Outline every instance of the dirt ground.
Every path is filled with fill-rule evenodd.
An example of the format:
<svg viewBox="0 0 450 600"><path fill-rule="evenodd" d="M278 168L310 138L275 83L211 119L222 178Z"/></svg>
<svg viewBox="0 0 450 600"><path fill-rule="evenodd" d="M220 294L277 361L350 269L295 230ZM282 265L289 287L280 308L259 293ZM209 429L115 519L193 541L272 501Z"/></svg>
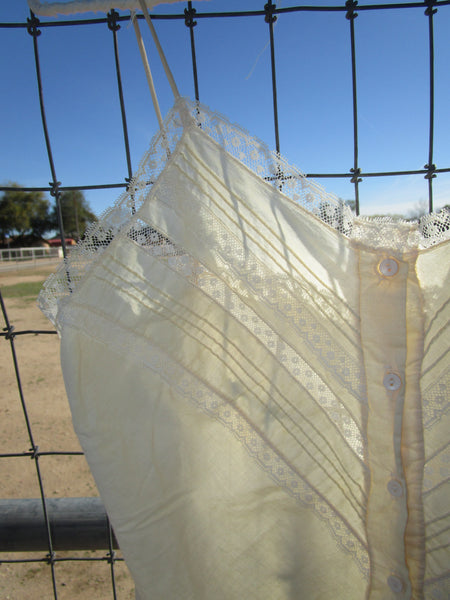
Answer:
<svg viewBox="0 0 450 600"><path fill-rule="evenodd" d="M20 373L34 444L39 446L39 451L79 451L80 447L73 430L59 363L59 339L57 335L20 335L14 338ZM0 454L28 452L31 445L20 400L9 341L0 337ZM28 558L44 558L47 552L37 552L30 554L0 554L0 600L49 600L54 598L50 567L45 562L7 563L1 561ZM55 574L58 600L108 600L113 598L110 567L106 562L64 561L55 563ZM83 456L42 456L39 460L43 481L44 492L47 497L74 497L97 496L98 492ZM39 498L39 491L35 462L28 457L0 458L0 498ZM54 330L52 326L37 308L35 298L22 297L4 299L10 322L17 332L29 329ZM37 268L28 270L0 272L0 288L22 282L43 281L55 267ZM134 598L133 584L124 562L116 562L115 569L117 600L129 600ZM105 556L106 551L56 552L56 558ZM0 312L1 328L6 326Z"/></svg>

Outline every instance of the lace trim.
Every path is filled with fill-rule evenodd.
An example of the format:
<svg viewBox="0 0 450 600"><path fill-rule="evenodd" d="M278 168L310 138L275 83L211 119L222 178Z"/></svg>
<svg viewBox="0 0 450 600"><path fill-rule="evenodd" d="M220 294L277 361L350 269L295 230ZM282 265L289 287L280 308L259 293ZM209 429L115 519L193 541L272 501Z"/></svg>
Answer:
<svg viewBox="0 0 450 600"><path fill-rule="evenodd" d="M373 248L397 248L403 251L416 248L426 248L450 238L450 211L445 210L422 217L419 221L410 222L391 217L374 217L356 216L349 207L333 194L326 192L324 188L316 182L307 178L299 169L291 165L284 157L269 149L263 142L252 136L243 128L236 124L229 122L226 117L202 105L198 105L197 118L203 130L230 153L261 177L271 182L295 202L347 237L361 242Z"/></svg>
<svg viewBox="0 0 450 600"><path fill-rule="evenodd" d="M332 421L352 450L364 462L367 442L354 417L326 384L303 358L281 337L247 305L218 278L187 255L182 255L178 260L171 260L171 267L182 276L190 280L216 303L225 308L233 316L248 329L250 335L255 336L279 362L280 366L287 370L299 383L303 382L304 387L320 406L329 414Z"/></svg>
<svg viewBox="0 0 450 600"><path fill-rule="evenodd" d="M258 339L279 363L280 367L285 369L327 413L331 421L360 460L364 461L367 442L358 421L342 398L333 391L315 371L308 361L314 356L325 364L327 368L332 368L338 377L356 372L354 366L345 370L346 364L355 365L355 360L321 330L320 324L309 311L301 308L305 304L304 291L296 285L290 291L294 298L286 299L281 291L285 283L275 278L271 283L266 276L265 285L270 287L272 293L260 290L258 297L290 323L290 328L298 330L298 340L302 339L310 348L305 352L302 342L295 348L275 331L268 321L261 318L247 302L246 296L242 297L227 284L224 267L219 274L214 274L203 264L169 241L163 233L157 231L136 215L128 235L143 251L164 264L189 282L225 310L247 329L248 333ZM355 395L356 402L363 405L367 403L363 374L357 368L353 386L344 382ZM232 261L231 266L239 281L247 280L247 274ZM228 243L225 235L217 234L224 244ZM254 274L257 270L253 265L248 271ZM306 358L301 358L301 348ZM324 335L327 342L323 344Z"/></svg>
<svg viewBox="0 0 450 600"><path fill-rule="evenodd" d="M415 248L426 248L450 238L450 212L446 211L425 217L418 223L400 222L389 218L372 220L354 215L348 206L314 182L305 178L303 174L259 140L249 135L247 131L236 124L232 124L223 116L198 103L180 97L164 120L164 133L158 131L153 138L149 149L144 155L137 172L130 183L128 190L121 194L115 204L104 212L100 219L86 231L84 237L71 252L69 257L46 283L38 301L41 310L55 325L59 301L74 290L89 269L91 264L123 229L143 203L149 188L164 168L185 128L195 121L202 130L232 155L261 177L270 182L292 200L347 237L372 248L391 247L399 251Z"/></svg>
<svg viewBox="0 0 450 600"><path fill-rule="evenodd" d="M188 204L183 209L183 214L178 214L178 218L192 222L201 213L200 222L208 225L201 230L200 237L207 239L210 235L215 252L216 260L220 264L215 275L227 282L230 288L235 288L234 282L245 282L245 288L251 290L255 296L282 319L288 321L326 369L332 368L340 383L362 402L366 401L364 376L359 362L344 349L341 344L334 339L320 321L314 317L310 306L312 297L315 304L320 307L320 295L317 288L310 291L289 277L275 276L263 261L254 255L250 247L245 249L225 227L215 215L204 207L192 206ZM159 203L170 210L176 211L173 201L173 190L158 185L156 194ZM145 220L145 213L138 213L141 219ZM146 246L147 252L153 253L151 247ZM169 232L164 230L163 235L167 236Z"/></svg>
<svg viewBox="0 0 450 600"><path fill-rule="evenodd" d="M424 585L426 597L435 600L447 600L449 596L450 590L450 573L446 573L441 576L433 578L429 580L424 580Z"/></svg>
<svg viewBox="0 0 450 600"><path fill-rule="evenodd" d="M400 253L414 249L424 249L437 244L449 238L450 222L450 211L443 210L439 213L428 214L422 217L419 222L412 222L386 217L368 217L360 216L354 218L351 238L367 246L374 248L388 248Z"/></svg>
<svg viewBox="0 0 450 600"><path fill-rule="evenodd" d="M300 504L312 510L326 526L340 548L352 557L361 572L368 581L369 575L369 557L366 545L355 533L351 527L321 495L292 467L279 455L275 449L265 438L263 434L254 428L241 412L175 361L153 343L133 333L132 335L101 315L83 311L83 325L80 324L80 306L72 303L64 308L64 324L69 326L111 347L116 351L139 362L159 376L184 398L204 412L227 427L246 449L249 454L277 485L283 488Z"/></svg>
<svg viewBox="0 0 450 600"><path fill-rule="evenodd" d="M438 382L432 384L424 392L422 398L422 407L424 424L425 428L429 429L439 421L450 409L450 403L448 402L450 386L450 369L448 369L446 373L440 378Z"/></svg>

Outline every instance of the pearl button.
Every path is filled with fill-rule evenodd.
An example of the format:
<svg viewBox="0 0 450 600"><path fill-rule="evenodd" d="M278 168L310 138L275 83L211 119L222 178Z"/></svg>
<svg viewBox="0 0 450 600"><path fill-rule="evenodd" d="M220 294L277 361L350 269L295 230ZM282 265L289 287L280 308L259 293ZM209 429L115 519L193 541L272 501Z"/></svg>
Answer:
<svg viewBox="0 0 450 600"><path fill-rule="evenodd" d="M390 494L394 497L401 497L403 494L403 487L400 481L396 480L397 479L393 479L388 482L387 487L388 490Z"/></svg>
<svg viewBox="0 0 450 600"><path fill-rule="evenodd" d="M387 582L390 588L393 592L398 593L402 591L403 589L403 583L401 579L397 576L393 575L391 575L387 578Z"/></svg>
<svg viewBox="0 0 450 600"><path fill-rule="evenodd" d="M391 391L395 391L399 389L401 387L402 381L400 377L395 373L390 372L385 375L383 380L383 384L387 390Z"/></svg>
<svg viewBox="0 0 450 600"><path fill-rule="evenodd" d="M398 270L398 262L392 258L382 260L379 264L378 269L381 274L386 277L391 277L397 274Z"/></svg>

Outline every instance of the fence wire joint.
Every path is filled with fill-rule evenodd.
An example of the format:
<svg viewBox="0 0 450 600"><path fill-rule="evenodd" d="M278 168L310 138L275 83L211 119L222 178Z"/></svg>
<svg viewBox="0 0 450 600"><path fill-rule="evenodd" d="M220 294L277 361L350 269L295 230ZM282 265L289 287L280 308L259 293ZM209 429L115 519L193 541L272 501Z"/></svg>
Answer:
<svg viewBox="0 0 450 600"><path fill-rule="evenodd" d="M51 187L50 191L50 195L53 197L57 197L60 193L59 187L61 186L61 182L57 181L52 181L54 182L49 182L49 184Z"/></svg>
<svg viewBox="0 0 450 600"><path fill-rule="evenodd" d="M353 175L350 181L352 182L350 183L358 183L362 182L362 178L360 177L361 171L361 169L359 168L351 168L350 171Z"/></svg>
<svg viewBox="0 0 450 600"><path fill-rule="evenodd" d="M349 20L354 20L358 15L358 14L355 10L357 6L358 2L357 0L347 0L345 4L345 6L347 9L346 18Z"/></svg>
<svg viewBox="0 0 450 600"><path fill-rule="evenodd" d="M112 31L117 31L120 29L120 25L117 22L118 16L119 18L119 13L113 9L107 14L107 20L108 28Z"/></svg>
<svg viewBox="0 0 450 600"><path fill-rule="evenodd" d="M427 169L427 174L423 177L428 180L429 180L436 177L435 170L436 172L436 165L434 164L428 165L430 164L427 164L423 166L425 167L423 168Z"/></svg>
<svg viewBox="0 0 450 600"><path fill-rule="evenodd" d="M427 6L427 7L424 13L426 16L430 16L436 14L438 9L433 7L436 5L437 0L424 0L424 2Z"/></svg>
<svg viewBox="0 0 450 600"><path fill-rule="evenodd" d="M264 8L265 12L265 22L269 24L271 23L275 23L278 17L274 14L276 9L276 5L270 2L266 4L265 4Z"/></svg>
<svg viewBox="0 0 450 600"><path fill-rule="evenodd" d="M5 340L10 340L14 338L15 336L15 335L14 331L15 327L10 325L4 328L1 330L5 332Z"/></svg>
<svg viewBox="0 0 450 600"><path fill-rule="evenodd" d="M196 26L197 25L197 21L195 21L196 9L191 6L191 3L189 3L189 7L184 9L185 21L186 28L187 27L192 28Z"/></svg>
<svg viewBox="0 0 450 600"><path fill-rule="evenodd" d="M35 460L40 456L39 451L39 446L35 446L31 448L30 447L29 452L31 452L30 456L31 460Z"/></svg>
<svg viewBox="0 0 450 600"><path fill-rule="evenodd" d="M31 15L31 17L27 19L27 30L30 35L34 37L37 37L41 35L41 31L38 28L40 22L39 20L32 11L30 11Z"/></svg>

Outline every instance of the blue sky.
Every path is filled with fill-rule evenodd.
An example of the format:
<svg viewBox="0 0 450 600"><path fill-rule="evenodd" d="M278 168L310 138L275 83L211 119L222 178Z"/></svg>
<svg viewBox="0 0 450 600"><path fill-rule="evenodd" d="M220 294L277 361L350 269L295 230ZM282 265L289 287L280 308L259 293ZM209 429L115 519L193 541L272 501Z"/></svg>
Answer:
<svg viewBox="0 0 450 600"><path fill-rule="evenodd" d="M281 153L304 172L348 172L353 165L353 137L349 23L343 13L299 13L280 15L275 26ZM114 65L112 35L105 24L42 29L39 44L47 118L58 179L66 186L123 181L127 174ZM362 171L420 170L428 160L428 23L422 7L408 10L360 11L356 23L359 130L359 161ZM241 18L199 19L195 31L201 101L274 146L268 27L263 18ZM41 125L31 37L25 29L0 29L0 65L3 85L0 100L2 119L2 142L0 152L0 178L1 182L15 181L25 186L45 186L51 179ZM132 26L124 22L119 33L119 47L133 165L135 170L157 126ZM447 71L450 63L450 5L440 7L435 18L435 133L434 162L438 168L450 167L450 78ZM407 177L366 178L360 186L361 212L367 214L408 213L427 201L427 181L420 175ZM188 29L181 20L154 22L182 95L194 97ZM154 72L163 113L170 108L172 99L144 23L140 22ZM198 11L243 10L263 9L264 0L213 0L193 3ZM0 22L24 22L29 14L26 0L0 3ZM119 195L119 190L85 192L92 209L99 215ZM434 179L435 208L450 202L450 173ZM345 199L353 198L353 186L343 179L320 179L320 184ZM344 2L313 0L302 2L283 0L276 6L342 6ZM183 12L185 1L172 5L161 5L155 13Z"/></svg>

